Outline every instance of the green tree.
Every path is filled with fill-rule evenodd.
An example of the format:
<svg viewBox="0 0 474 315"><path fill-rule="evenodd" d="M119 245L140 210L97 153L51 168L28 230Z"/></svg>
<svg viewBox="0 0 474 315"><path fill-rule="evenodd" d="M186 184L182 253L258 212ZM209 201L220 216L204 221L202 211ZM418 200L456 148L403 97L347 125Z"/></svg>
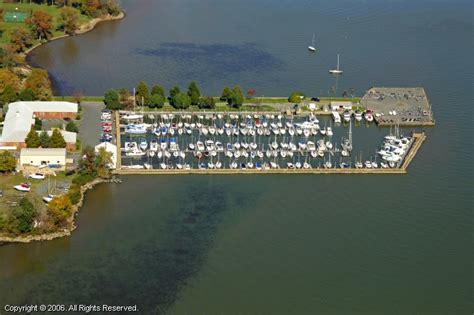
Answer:
<svg viewBox="0 0 474 315"><path fill-rule="evenodd" d="M19 207L15 210L14 214L16 223L17 230L21 233L29 233L32 229L32 225L35 215L36 217L36 212L34 206L28 199L24 197L20 201Z"/></svg>
<svg viewBox="0 0 474 315"><path fill-rule="evenodd" d="M78 28L79 24L79 12L75 9L71 7L65 6L60 11L60 15L58 18L58 29L63 30L66 34L73 35Z"/></svg>
<svg viewBox="0 0 474 315"><path fill-rule="evenodd" d="M73 121L69 121L66 126L66 131L77 133L79 132L78 128L74 122Z"/></svg>
<svg viewBox="0 0 474 315"><path fill-rule="evenodd" d="M43 148L49 148L50 138L47 132L43 130L40 134L39 136L40 142L40 146Z"/></svg>
<svg viewBox="0 0 474 315"><path fill-rule="evenodd" d="M163 95L159 94L152 94L150 98L149 108L161 108L163 107L165 102L165 98Z"/></svg>
<svg viewBox="0 0 474 315"><path fill-rule="evenodd" d="M68 195L62 195L54 198L48 205L48 211L51 218L53 222L56 226L63 226L67 223L72 211L72 203Z"/></svg>
<svg viewBox="0 0 474 315"><path fill-rule="evenodd" d="M12 154L10 152L6 151L2 152L4 153L0 153L0 171L1 173L10 172L14 171L16 168L16 161Z"/></svg>
<svg viewBox="0 0 474 315"><path fill-rule="evenodd" d="M209 96L201 98L199 104L199 108L208 109L214 109L215 107L215 102L213 97L212 96Z"/></svg>
<svg viewBox="0 0 474 315"><path fill-rule="evenodd" d="M27 146L27 148L38 148L41 144L40 139L34 125L32 125L30 130L25 139L25 142Z"/></svg>
<svg viewBox="0 0 474 315"><path fill-rule="evenodd" d="M199 104L200 96L201 96L200 91L195 81L192 81L189 86L188 89L187 95L190 97L191 101L191 105L197 105Z"/></svg>
<svg viewBox="0 0 474 315"><path fill-rule="evenodd" d="M179 93L175 95L173 99L173 107L175 107L177 109L184 109L188 108L191 104L191 99L187 94Z"/></svg>
<svg viewBox="0 0 474 315"><path fill-rule="evenodd" d="M97 175L102 178L106 178L110 177L110 166L112 162L112 154L109 152L104 149L106 148L101 147L98 151L95 156L95 166L97 170Z"/></svg>
<svg viewBox="0 0 474 315"><path fill-rule="evenodd" d="M174 86L174 87L170 89L169 95L168 99L171 106L174 106L174 99L177 94L181 93L180 88L178 86Z"/></svg>
<svg viewBox="0 0 474 315"><path fill-rule="evenodd" d="M64 139L64 138L59 130L60 129L54 129L50 138L49 145L50 148L65 148L66 146L66 142Z"/></svg>
<svg viewBox="0 0 474 315"><path fill-rule="evenodd" d="M34 126L35 130L40 131L38 130L42 130L42 120L40 118L36 117L35 116L35 121Z"/></svg>
<svg viewBox="0 0 474 315"><path fill-rule="evenodd" d="M234 107L238 108L241 106L242 106L244 99L244 95L239 85L236 85L233 90L232 93L232 97L231 99L232 101L230 105Z"/></svg>
<svg viewBox="0 0 474 315"><path fill-rule="evenodd" d="M17 100L17 95L13 88L9 85L7 86L6 86L0 94L0 105L4 105L8 104Z"/></svg>
<svg viewBox="0 0 474 315"><path fill-rule="evenodd" d="M165 92L163 88L164 87L160 87L162 86L156 84L156 85L153 86L151 91L151 95L160 95L164 97L165 99L166 95L165 97Z"/></svg>
<svg viewBox="0 0 474 315"><path fill-rule="evenodd" d="M303 92L299 91L295 91L291 93L288 99L289 102L292 103L297 103L301 102L301 97L304 96Z"/></svg>
<svg viewBox="0 0 474 315"><path fill-rule="evenodd" d="M223 90L221 95L220 100L225 101L229 103L232 98L233 94L232 90L231 88L226 86Z"/></svg>
<svg viewBox="0 0 474 315"><path fill-rule="evenodd" d="M136 92L136 99L137 105L140 105L145 106L149 104L149 93L147 84L143 81L142 81L137 85Z"/></svg>
<svg viewBox="0 0 474 315"><path fill-rule="evenodd" d="M83 150L82 153L82 158L79 163L79 168L82 174L87 174L91 176L91 177L95 177L97 175L96 162L95 164L96 158L95 149L90 146L86 146Z"/></svg>
<svg viewBox="0 0 474 315"><path fill-rule="evenodd" d="M34 91L30 88L26 88L20 92L18 96L19 100L24 101L34 101L36 97Z"/></svg>
<svg viewBox="0 0 474 315"><path fill-rule="evenodd" d="M119 110L122 109L122 104L120 103L120 99L119 95L116 90L110 89L112 90L107 91L104 96L104 105L105 103L107 109L115 110Z"/></svg>

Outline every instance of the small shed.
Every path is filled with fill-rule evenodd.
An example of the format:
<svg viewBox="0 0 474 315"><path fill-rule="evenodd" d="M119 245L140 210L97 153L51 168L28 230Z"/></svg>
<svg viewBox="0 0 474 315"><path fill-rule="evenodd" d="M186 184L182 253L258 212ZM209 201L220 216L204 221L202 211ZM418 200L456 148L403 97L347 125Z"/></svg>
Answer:
<svg viewBox="0 0 474 315"><path fill-rule="evenodd" d="M332 101L331 100L330 105L332 111L343 110L351 110L352 108L352 102L350 101Z"/></svg>
<svg viewBox="0 0 474 315"><path fill-rule="evenodd" d="M66 148L22 148L20 154L20 166L26 166L47 167L61 169L65 170L66 162Z"/></svg>

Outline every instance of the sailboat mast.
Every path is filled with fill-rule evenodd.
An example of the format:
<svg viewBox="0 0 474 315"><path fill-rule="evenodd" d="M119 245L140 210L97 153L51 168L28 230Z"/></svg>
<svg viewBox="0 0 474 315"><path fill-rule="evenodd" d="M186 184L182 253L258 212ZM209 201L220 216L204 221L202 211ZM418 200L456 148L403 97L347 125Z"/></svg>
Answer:
<svg viewBox="0 0 474 315"><path fill-rule="evenodd" d="M339 70L339 54L337 54L337 70Z"/></svg>

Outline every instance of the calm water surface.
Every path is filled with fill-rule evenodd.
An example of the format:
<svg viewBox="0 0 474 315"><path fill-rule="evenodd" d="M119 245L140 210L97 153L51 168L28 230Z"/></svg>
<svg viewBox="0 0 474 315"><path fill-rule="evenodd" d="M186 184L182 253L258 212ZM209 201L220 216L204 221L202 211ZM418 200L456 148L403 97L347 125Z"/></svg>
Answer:
<svg viewBox="0 0 474 315"><path fill-rule="evenodd" d="M0 304L39 303L80 303L137 304L142 313L199 314L470 314L472 310L472 218L472 123L473 43L472 3L465 1L302 1L141 0L124 2L128 15L124 21L103 24L89 34L50 43L34 51L31 61L50 70L60 93L68 94L79 88L88 94L101 94L110 87L132 86L141 79L170 86L177 83L183 86L191 79L197 80L206 93L218 94L224 85L240 83L244 88L254 87L259 95L284 95L296 88L315 94L325 94L336 83L338 92L353 87L358 95L371 86L425 86L434 109L437 127L427 130L428 138L405 176L238 176L126 177L122 185L102 185L88 193L85 205L78 217L78 228L70 238L43 243L0 246ZM326 71L334 65L337 52L342 56L343 75L337 83ZM315 31L319 52L312 56L305 49Z"/></svg>

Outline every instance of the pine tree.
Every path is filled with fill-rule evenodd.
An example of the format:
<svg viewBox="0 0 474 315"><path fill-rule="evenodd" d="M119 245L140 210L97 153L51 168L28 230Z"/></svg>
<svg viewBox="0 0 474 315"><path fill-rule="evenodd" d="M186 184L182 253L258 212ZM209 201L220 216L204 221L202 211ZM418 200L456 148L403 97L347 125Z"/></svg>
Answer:
<svg viewBox="0 0 474 315"><path fill-rule="evenodd" d="M49 146L50 138L47 132L46 131L42 131L39 136L40 142L40 144L42 148L48 148Z"/></svg>
<svg viewBox="0 0 474 315"><path fill-rule="evenodd" d="M34 125L32 125L30 131L25 139L25 142L28 148L38 148L41 144L41 142L37 132L35 129Z"/></svg>
<svg viewBox="0 0 474 315"><path fill-rule="evenodd" d="M189 86L188 89L187 95L190 97L191 101L191 105L198 105L199 103L200 97L201 95L198 87L195 81L192 81Z"/></svg>
<svg viewBox="0 0 474 315"><path fill-rule="evenodd" d="M52 134L50 138L49 147L52 148L65 148L66 146L66 142L60 131L58 129L54 129Z"/></svg>
<svg viewBox="0 0 474 315"><path fill-rule="evenodd" d="M142 81L137 85L136 92L136 99L137 105L140 105L145 106L149 104L149 95L148 88L145 82L143 81Z"/></svg>

